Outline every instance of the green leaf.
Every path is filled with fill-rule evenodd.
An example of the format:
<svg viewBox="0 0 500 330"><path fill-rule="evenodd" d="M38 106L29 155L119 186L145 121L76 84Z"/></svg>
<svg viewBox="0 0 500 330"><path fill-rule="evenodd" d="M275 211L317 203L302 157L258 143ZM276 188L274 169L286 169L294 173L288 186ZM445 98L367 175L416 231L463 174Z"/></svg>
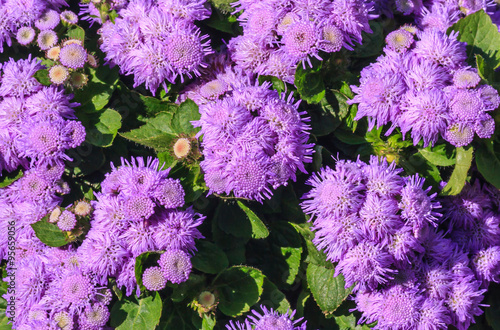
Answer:
<svg viewBox="0 0 500 330"><path fill-rule="evenodd" d="M497 283L493 283L489 286L486 300L486 304L490 306L485 308L485 317L488 324L492 329L496 330L500 330L500 287Z"/></svg>
<svg viewBox="0 0 500 330"><path fill-rule="evenodd" d="M162 112L173 114L178 110L179 106L177 104L160 100L154 97L147 96L137 93L143 103L145 110L146 115L149 117L153 117ZM167 122L170 123L170 120Z"/></svg>
<svg viewBox="0 0 500 330"><path fill-rule="evenodd" d="M75 25L71 27L73 28L68 29L67 34L68 38L71 39L77 39L81 41L84 41L85 39L85 30L82 28L78 26Z"/></svg>
<svg viewBox="0 0 500 330"><path fill-rule="evenodd" d="M151 119L144 125L137 129L124 133L120 133L120 135L127 139L137 143L154 149L158 152L164 152L169 151L171 146L173 145L173 140L177 138L175 134L169 126L172 116L170 113L165 113L161 112L157 117Z"/></svg>
<svg viewBox="0 0 500 330"><path fill-rule="evenodd" d="M348 315L344 315L336 316L334 317L335 321L341 330L368 330L371 328L364 324L363 325L359 325L357 324L357 320L353 313Z"/></svg>
<svg viewBox="0 0 500 330"><path fill-rule="evenodd" d="M456 164L451 176L447 184L442 191L442 195L456 195L460 193L465 184L467 177L468 171L471 165L473 156L473 148L470 146L466 147L461 147L457 148L456 157Z"/></svg>
<svg viewBox="0 0 500 330"><path fill-rule="evenodd" d="M313 61L315 67L311 68L304 68L302 63L298 64L295 75L295 84L299 93L300 93L302 99L311 104L315 104L320 102L325 95L325 88L322 75L321 70L322 65L320 61Z"/></svg>
<svg viewBox="0 0 500 330"><path fill-rule="evenodd" d="M260 302L260 304L276 310L281 313L287 313L291 306L283 292L279 290L277 286L273 283L266 277L264 280L263 291Z"/></svg>
<svg viewBox="0 0 500 330"><path fill-rule="evenodd" d="M290 285L294 283L299 271L302 254L302 250L301 239L299 234L292 224L284 221L276 221L272 223L270 241L272 243L271 250L273 255L278 255L280 259L275 261L271 256L269 256L274 265L273 269L278 273L277 276L280 281ZM275 276L273 279L277 283L279 283Z"/></svg>
<svg viewBox="0 0 500 330"><path fill-rule="evenodd" d="M110 68L107 66L101 66L97 68L89 68L89 80L86 86L81 89L74 91L74 101L75 101L81 104L80 109L86 112L92 112L102 110L108 103L118 83L118 67Z"/></svg>
<svg viewBox="0 0 500 330"><path fill-rule="evenodd" d="M42 242L48 246L55 247L59 247L68 244L70 241L68 235L64 232L55 224L47 222L48 216L46 216L37 222L32 224L31 225L36 235Z"/></svg>
<svg viewBox="0 0 500 330"><path fill-rule="evenodd" d="M477 149L475 158L476 164L478 169L481 174L486 180L500 190L500 152L494 149L495 144L491 141L489 141L482 145Z"/></svg>
<svg viewBox="0 0 500 330"><path fill-rule="evenodd" d="M248 218L241 208L237 204L233 202L227 202L221 201L218 205L215 212L214 216L214 220L218 225L220 229L226 233L233 235L240 238L252 238L252 226Z"/></svg>
<svg viewBox="0 0 500 330"><path fill-rule="evenodd" d="M192 126L191 121L195 121L200 119L200 115L199 110L197 104L193 101L188 99L182 103L178 109L174 114L172 120L172 128L175 133L179 134L184 133L189 135L193 135L198 132L200 128L196 128Z"/></svg>
<svg viewBox="0 0 500 330"><path fill-rule="evenodd" d="M214 329L216 322L216 321L215 317L207 315L208 314L203 314L202 329L203 330L210 330Z"/></svg>
<svg viewBox="0 0 500 330"><path fill-rule="evenodd" d="M227 316L234 317L238 316L250 310L251 306L258 302L263 290L264 278L266 277L257 269L245 266L233 266L219 274L214 281L213 284L219 292L219 300L218 309Z"/></svg>
<svg viewBox="0 0 500 330"><path fill-rule="evenodd" d="M191 259L192 264L194 268L208 274L216 274L228 267L229 263L226 255L222 249L221 249L215 244L205 240L198 240L196 243L197 252Z"/></svg>
<svg viewBox="0 0 500 330"><path fill-rule="evenodd" d="M142 293L146 290L142 282L142 276L145 269L153 266L157 266L157 262L160 254L157 252L144 252L135 258L135 275L136 281Z"/></svg>
<svg viewBox="0 0 500 330"><path fill-rule="evenodd" d="M368 33L364 31L362 33L362 44L356 44L354 48L353 57L365 58L368 57L376 56L382 53L383 48L385 45L385 38L384 29L382 23L374 20L370 20L369 25L372 32Z"/></svg>
<svg viewBox="0 0 500 330"><path fill-rule="evenodd" d="M266 81L271 83L272 84L272 88L280 93L286 91L286 86L284 82L280 79L274 76L260 75L258 78L259 84L261 84Z"/></svg>
<svg viewBox="0 0 500 330"><path fill-rule="evenodd" d="M459 32L458 40L467 43L467 53L469 64L473 65L475 62L474 54L480 54L484 59L488 65L495 69L500 66L500 34L496 25L493 24L489 15L484 12L484 10L481 10L461 19L447 30L449 34L451 30Z"/></svg>
<svg viewBox="0 0 500 330"><path fill-rule="evenodd" d="M156 329L161 330L195 330L200 329L200 326L195 326L193 321L197 319L197 323L201 323L201 319L194 311L184 304L172 303L167 299L163 308L163 313L160 324ZM143 328L146 329L155 329L154 327L152 328Z"/></svg>
<svg viewBox="0 0 500 330"><path fill-rule="evenodd" d="M98 118L90 125L86 125L87 128L86 141L93 145L100 147L108 147L112 145L113 141L121 127L121 121L122 117L118 112L112 109L106 109L100 113Z"/></svg>
<svg viewBox="0 0 500 330"><path fill-rule="evenodd" d="M8 173L5 171L3 172L4 174L0 176L0 188L3 188L8 186L16 181L21 178L24 174L21 168L18 168L18 169L12 172Z"/></svg>
<svg viewBox="0 0 500 330"><path fill-rule="evenodd" d="M49 75L49 70L47 69L41 69L36 72L34 76L38 82L45 86L49 86L51 85L51 81Z"/></svg>
<svg viewBox="0 0 500 330"><path fill-rule="evenodd" d="M299 234L304 238L304 242L306 246L307 250L307 256L305 260L306 263L313 263L320 266L327 268L333 268L333 264L330 261L326 260L326 256L323 252L319 251L316 247L312 242L314 235L310 228L311 224L312 225L309 221L308 223L298 224L292 224Z"/></svg>
<svg viewBox="0 0 500 330"><path fill-rule="evenodd" d="M244 204L240 201L237 201L238 206L244 211L247 217L250 222L252 229L252 238L259 239L265 238L269 236L269 231L266 226L254 212Z"/></svg>
<svg viewBox="0 0 500 330"><path fill-rule="evenodd" d="M342 275L334 277L335 269L326 268L316 264L310 263L307 268L307 278L309 287L314 298L323 313L327 315L333 313L351 293L352 289L345 289L345 282Z"/></svg>
<svg viewBox="0 0 500 330"><path fill-rule="evenodd" d="M196 297L204 289L205 283L205 275L199 275L192 273L189 276L188 280L179 284L174 288L172 293L171 298L173 302L179 302L183 301L188 298L190 300Z"/></svg>
<svg viewBox="0 0 500 330"><path fill-rule="evenodd" d="M154 329L159 323L162 311L162 301L159 293L157 291L155 297L151 296L140 299L133 296L131 298L116 302L112 308L110 314L110 325L118 330L133 330Z"/></svg>
<svg viewBox="0 0 500 330"><path fill-rule="evenodd" d="M432 164L439 166L453 166L456 162L454 149L452 153L447 150L447 145L442 144L435 147L430 147L424 148L419 150L419 153L428 161Z"/></svg>

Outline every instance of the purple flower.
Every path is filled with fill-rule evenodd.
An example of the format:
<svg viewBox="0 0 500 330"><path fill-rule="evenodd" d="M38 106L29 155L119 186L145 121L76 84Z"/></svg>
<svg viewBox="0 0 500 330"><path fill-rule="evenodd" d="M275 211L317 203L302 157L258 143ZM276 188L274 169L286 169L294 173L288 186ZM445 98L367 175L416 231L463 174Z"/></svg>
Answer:
<svg viewBox="0 0 500 330"><path fill-rule="evenodd" d="M187 281L191 272L192 266L191 262L190 257L187 253L181 250L173 249L169 249L164 253L162 254L158 262L160 266L158 269L161 267L161 271L165 279L171 282L176 284L181 283Z"/></svg>
<svg viewBox="0 0 500 330"><path fill-rule="evenodd" d="M59 15L56 10L48 9L36 22L35 20L35 25L38 29L42 31L45 30L51 30L55 28L56 28L60 21L60 19Z"/></svg>
<svg viewBox="0 0 500 330"><path fill-rule="evenodd" d="M386 329L410 329L415 328L415 326L418 321L420 308L422 297L418 295L418 290L405 287L401 285L396 285L388 289L378 296L374 303L374 314L378 316L377 321L377 328Z"/></svg>
<svg viewBox="0 0 500 330"><path fill-rule="evenodd" d="M465 43L461 42L457 40L458 32L453 32L448 36L443 32L435 30L424 30L420 35L420 42L416 43L415 53L423 58L430 60L433 62L452 69L457 69L464 61L467 57L465 51Z"/></svg>
<svg viewBox="0 0 500 330"><path fill-rule="evenodd" d="M346 281L345 288L353 286L355 291L371 290L375 288L380 284L387 283L395 271L389 267L393 261L391 255L383 250L380 246L368 241L363 241L347 252L341 261L340 260L336 268L335 277L342 272Z"/></svg>
<svg viewBox="0 0 500 330"><path fill-rule="evenodd" d="M31 43L34 39L36 33L34 29L30 27L22 27L17 31L16 38L19 43L20 44L25 46Z"/></svg>
<svg viewBox="0 0 500 330"><path fill-rule="evenodd" d="M304 69L306 61L312 68L310 57L314 57L321 60L318 54L318 49L322 40L321 39L321 31L313 22L306 20L308 21L298 21L292 24L285 30L282 41L283 43L283 49L293 62L302 62Z"/></svg>
<svg viewBox="0 0 500 330"><path fill-rule="evenodd" d="M422 138L424 142L424 146L433 145L438 139L440 135L446 128L449 121L448 104L445 96L440 90L434 89L429 89L416 93L406 94L405 104L402 107L402 113L397 122L400 127L403 134L411 130L411 136L415 146Z"/></svg>
<svg viewBox="0 0 500 330"><path fill-rule="evenodd" d="M44 30L39 33L37 40L38 46L39 46L41 50L47 50L55 46L58 40L57 34L52 30Z"/></svg>
<svg viewBox="0 0 500 330"><path fill-rule="evenodd" d="M80 315L79 321L81 325L91 327L104 327L109 319L110 315L109 309L104 304L96 303L98 304L89 305L85 308L84 312ZM61 323L64 324L66 323Z"/></svg>
<svg viewBox="0 0 500 330"><path fill-rule="evenodd" d="M87 60L88 54L84 47L76 43L71 43L66 45L61 48L59 56L59 60L61 63L63 65L70 68L75 69L83 68Z"/></svg>
<svg viewBox="0 0 500 330"><path fill-rule="evenodd" d="M402 53L406 52L414 43L414 35L411 33L403 29L399 29L392 32L387 35L386 39L387 46L394 51Z"/></svg>
<svg viewBox="0 0 500 330"><path fill-rule="evenodd" d="M447 300L447 303L451 311L452 323L454 325L459 329L467 329L471 323L474 323L474 317L482 314L483 312L480 308L481 301L483 300L483 294L487 291L480 288L481 282L471 278L470 278L452 282L451 290Z"/></svg>
<svg viewBox="0 0 500 330"><path fill-rule="evenodd" d="M195 239L204 238L197 228L203 221L206 217L194 212L192 208L189 208L185 211L180 211L162 212L157 215L157 225L152 229L154 240L158 249L181 249L187 251L191 251L195 250Z"/></svg>
<svg viewBox="0 0 500 330"><path fill-rule="evenodd" d="M157 291L161 290L165 287L167 280L167 278L165 277L161 268L157 266L153 267L150 267L145 270L143 274L142 279L143 283L146 288L147 289L151 291Z"/></svg>
<svg viewBox="0 0 500 330"><path fill-rule="evenodd" d="M35 58L31 59L31 53L26 60L22 60L14 61L12 58L2 66L3 74L0 89L0 96L13 96L20 97L27 96L38 91L43 87L41 85L34 76L37 71L44 68L40 65L41 61Z"/></svg>
<svg viewBox="0 0 500 330"><path fill-rule="evenodd" d="M63 231L71 231L75 226L77 222L76 217L73 213L67 210L66 210L62 212L62 213L58 218L57 224L59 228Z"/></svg>
<svg viewBox="0 0 500 330"><path fill-rule="evenodd" d="M500 274L500 246L496 245L481 250L476 253L472 258L472 262L474 270L478 278L486 283L493 281L498 283Z"/></svg>

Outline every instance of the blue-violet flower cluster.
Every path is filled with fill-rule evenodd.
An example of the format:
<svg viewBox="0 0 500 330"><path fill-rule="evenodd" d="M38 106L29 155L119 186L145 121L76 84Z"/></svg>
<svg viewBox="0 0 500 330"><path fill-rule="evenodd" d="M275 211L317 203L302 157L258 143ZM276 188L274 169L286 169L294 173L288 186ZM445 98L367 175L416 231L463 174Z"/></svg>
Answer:
<svg viewBox="0 0 500 330"><path fill-rule="evenodd" d="M440 203L436 198L436 193L430 195L430 188L424 189L424 180L417 175L404 178L395 166L373 156L368 164L361 161L337 161L335 168L324 168L308 180L313 189L304 195L303 210L312 216L315 233L314 244L326 253L328 261L337 262L336 275L343 273L347 287L354 286L356 307L362 314L361 322L371 323L377 321L376 329L446 329L450 324L460 329L467 329L482 312L480 307L489 282L498 282L500 273L500 215L497 198L486 188L481 189L478 184L467 188L459 196L447 198Z"/></svg>
<svg viewBox="0 0 500 330"><path fill-rule="evenodd" d="M361 43L362 32L372 32L369 25L369 19L375 18L370 15L372 3L361 0L328 0L312 1L308 0L292 1L269 0L259 1L241 0L233 3L237 10L243 12L239 18L243 28L243 35L231 39L229 44L232 60L243 70L261 75L271 75L293 84L295 69L299 63L311 65L311 58L321 59L320 52L330 53L339 51L343 47L352 50L353 42Z"/></svg>
<svg viewBox="0 0 500 330"><path fill-rule="evenodd" d="M385 54L379 57L376 62L363 69L361 73L360 86L351 86L357 95L349 102L358 104L357 120L367 116L370 129L392 123L389 133L398 126L404 136L409 131L415 145L422 139L424 146L433 145L441 137L457 147L465 146L472 142L475 134L482 138L490 138L495 131L495 122L489 113L500 105L500 98L497 91L492 86L480 83L481 79L476 70L466 65L465 43L457 40L457 31L448 35L436 29L428 29L419 31L409 25L392 32L386 38Z"/></svg>
<svg viewBox="0 0 500 330"><path fill-rule="evenodd" d="M201 119L192 123L195 127L202 127L198 135L203 135L202 150L204 157L201 166L205 174L205 181L211 193L231 193L235 196L260 201L271 196L271 189L287 184L288 179L296 180L296 170L306 173L303 162L311 162L312 145L307 143L309 136L308 118L302 116L306 113L298 111L299 102L295 102L290 94L287 98L283 92L281 98L277 91L271 90L269 83L258 84L252 76L245 75L238 70L234 71L229 66L211 79L185 94L198 102ZM213 61L212 65L216 66L220 58Z"/></svg>
<svg viewBox="0 0 500 330"><path fill-rule="evenodd" d="M73 108L80 104L70 102L72 95L65 94L63 89L53 86L47 87L40 84L34 76L37 71L44 68L39 61L30 57L16 61L12 59L2 65L2 78L0 86L0 170L14 171L20 165L24 167L63 165L64 160L71 160L65 153L66 149L74 148L80 145L85 139L85 128L76 118Z"/></svg>
<svg viewBox="0 0 500 330"><path fill-rule="evenodd" d="M171 1L131 0L127 6L119 10L118 15L114 22L108 21L104 23L100 30L101 40L101 49L106 55L105 60L112 65L119 65L121 74L134 75L134 88L142 84L154 94L160 85L167 91L166 81L174 83L178 76L182 82L185 76L191 78L200 74L199 70L205 66L205 56L211 53L210 42L207 35L201 35L200 29L194 24L194 20L202 20L210 16L210 11L204 5L205 1Z"/></svg>
<svg viewBox="0 0 500 330"><path fill-rule="evenodd" d="M140 292L135 276L135 258L144 252L166 250L160 259L160 271L153 269L144 273L144 285L150 290L160 290L165 284L166 280L176 283L185 282L191 270L190 257L195 250L195 240L203 237L197 228L203 221L205 217L195 212L192 207L183 210L185 193L178 179L168 178L169 169L160 169L158 159L133 158L129 161L123 159L119 169L112 166L112 170L101 184L102 192L96 194L97 201L93 202L94 211L90 230L77 252L82 261L81 266L84 271L95 275L98 283L104 285L109 276L115 277L119 288L125 286L127 295Z"/></svg>

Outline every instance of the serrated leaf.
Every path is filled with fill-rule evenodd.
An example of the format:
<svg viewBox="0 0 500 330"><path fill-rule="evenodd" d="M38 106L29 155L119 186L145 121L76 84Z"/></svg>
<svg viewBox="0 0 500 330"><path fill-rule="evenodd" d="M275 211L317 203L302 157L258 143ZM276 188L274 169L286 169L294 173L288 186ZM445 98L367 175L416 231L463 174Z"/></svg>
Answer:
<svg viewBox="0 0 500 330"><path fill-rule="evenodd" d="M243 203L241 201L237 201L238 206L243 210L247 217L250 222L252 229L252 238L259 239L265 238L269 236L269 231L266 226L258 216L248 207Z"/></svg>
<svg viewBox="0 0 500 330"><path fill-rule="evenodd" d="M187 298L192 299L203 290L205 283L205 276L191 273L187 281L183 282L179 284L174 288L172 293L171 298L173 302L181 302Z"/></svg>
<svg viewBox="0 0 500 330"><path fill-rule="evenodd" d="M341 330L371 330L369 329L371 328L364 324L362 325L358 325L357 322L356 318L353 313L349 315L345 315L335 316L334 318L336 322L340 329Z"/></svg>
<svg viewBox="0 0 500 330"><path fill-rule="evenodd" d="M430 147L424 148L419 150L419 153L428 161L432 164L439 166L451 166L455 164L456 160L454 156L455 152L449 153L446 149L447 145L442 144L435 147Z"/></svg>
<svg viewBox="0 0 500 330"><path fill-rule="evenodd" d="M313 263L320 266L327 268L332 268L333 270L333 265L330 261L326 260L326 254L318 250L312 242L314 237L314 233L310 230L311 223L295 224L291 223L300 235L304 237L304 242L306 246L307 250L307 256L305 260L306 263Z"/></svg>
<svg viewBox="0 0 500 330"><path fill-rule="evenodd" d="M214 220L218 225L221 230L228 234L230 234L240 238L250 238L252 235L252 227L246 215L240 207L235 203L231 202L227 202L221 201L218 205L215 212L214 216Z"/></svg>
<svg viewBox="0 0 500 330"><path fill-rule="evenodd" d="M451 176L447 184L442 191L442 195L456 195L460 193L465 184L467 177L468 171L471 165L473 156L473 148L470 146L466 147L461 147L457 148L456 157L456 164Z"/></svg>
<svg viewBox="0 0 500 330"><path fill-rule="evenodd" d="M469 63L473 65L475 61L474 54L480 54L491 67L495 69L500 66L500 34L496 25L493 24L489 15L484 12L484 10L481 10L461 19L449 28L447 32L454 31L459 31L458 41L459 40L467 43L467 54Z"/></svg>
<svg viewBox="0 0 500 330"><path fill-rule="evenodd" d="M174 114L172 118L172 128L176 134L183 134L193 135L201 129L198 127L196 128L192 126L191 121L195 121L200 119L200 115L199 110L197 104L193 100L188 99L182 103Z"/></svg>
<svg viewBox="0 0 500 330"><path fill-rule="evenodd" d="M334 277L335 269L326 268L322 266L310 263L307 268L307 279L309 287L314 298L323 313L328 315L334 312L351 293L352 289L345 289L345 282L342 275Z"/></svg>
<svg viewBox="0 0 500 330"><path fill-rule="evenodd" d="M81 104L80 109L86 112L92 112L102 110L108 103L115 89L118 82L118 67L110 68L107 66L101 66L97 68L89 68L89 80L86 86L80 89L74 91L74 101L75 101Z"/></svg>
<svg viewBox="0 0 500 330"><path fill-rule="evenodd" d="M215 317L205 314L203 314L202 326L202 330L210 330L214 329L216 322L216 321Z"/></svg>
<svg viewBox="0 0 500 330"><path fill-rule="evenodd" d="M278 289L279 288L266 277L264 280L263 291L260 302L259 303L268 307L276 310L281 313L287 313L291 307L284 293Z"/></svg>
<svg viewBox="0 0 500 330"><path fill-rule="evenodd" d="M178 110L179 106L177 104L160 100L154 97L146 96L138 93L140 98L143 103L146 113L149 117L153 117L162 112L173 114ZM170 125L170 120L168 122Z"/></svg>
<svg viewBox="0 0 500 330"><path fill-rule="evenodd" d="M87 125L86 136L86 141L95 146L102 147L107 147L111 146L118 132L121 127L121 121L122 117L118 112L112 109L106 109L100 113L98 119L97 117L97 122L93 121L91 125Z"/></svg>
<svg viewBox="0 0 500 330"><path fill-rule="evenodd" d="M219 274L213 282L213 286L218 290L219 296L219 300L218 309L227 316L234 317L238 316L250 310L251 306L258 302L263 291L264 280L265 276L257 269L245 266L233 266Z"/></svg>
<svg viewBox="0 0 500 330"><path fill-rule="evenodd" d="M67 35L69 39L77 39L81 41L84 41L85 37L85 30L82 28L78 26L73 26L67 31Z"/></svg>
<svg viewBox="0 0 500 330"><path fill-rule="evenodd" d="M110 312L110 325L117 330L132 330L155 329L159 323L162 311L162 299L157 291L155 297L151 296L139 299L133 296L129 299L122 300L115 303Z"/></svg>
<svg viewBox="0 0 500 330"><path fill-rule="evenodd" d="M52 247L58 247L63 246L69 243L69 239L67 234L59 229L58 225L47 222L48 216L46 216L39 221L35 223L31 224L31 226L35 232L36 236L45 244Z"/></svg>
<svg viewBox="0 0 500 330"><path fill-rule="evenodd" d="M319 61L313 61L314 65L313 68L306 66L306 68L303 67L302 63L298 64L295 75L295 80L294 82L301 97L305 101L310 104L315 104L320 102L324 98L325 94L325 88L321 71L322 63Z"/></svg>
<svg viewBox="0 0 500 330"><path fill-rule="evenodd" d="M5 171L2 173L4 174L0 176L0 188L3 188L8 186L16 181L21 178L24 174L21 168L18 169L12 172L8 173Z"/></svg>
<svg viewBox="0 0 500 330"><path fill-rule="evenodd" d="M205 273L212 274L216 274L228 267L229 263L226 255L222 249L221 249L215 244L205 240L198 240L196 243L197 252L195 254L191 259L193 267Z"/></svg>
<svg viewBox="0 0 500 330"><path fill-rule="evenodd" d="M277 221L272 223L272 231L271 235L272 249L277 250L286 263L286 269L279 269L279 263L276 264L276 267L280 272L281 281L289 285L294 283L299 271L302 254L302 246L300 242L300 236L294 227L289 223L281 221Z"/></svg>
<svg viewBox="0 0 500 330"><path fill-rule="evenodd" d="M49 86L51 85L51 81L49 75L49 70L45 69L41 69L36 72L34 76L38 82L45 86Z"/></svg>
<svg viewBox="0 0 500 330"><path fill-rule="evenodd" d="M154 149L158 152L167 152L173 144L173 140L177 138L173 131L170 129L169 124L172 117L170 113L160 113L157 117L151 119L144 125L139 128L124 133L120 133L120 135L127 139L137 143Z"/></svg>
<svg viewBox="0 0 500 330"><path fill-rule="evenodd" d="M500 152L496 152L494 148L494 143L490 141L485 143L487 144L479 147L476 151L476 155L475 159L476 163L478 169L481 174L486 180L500 190Z"/></svg>

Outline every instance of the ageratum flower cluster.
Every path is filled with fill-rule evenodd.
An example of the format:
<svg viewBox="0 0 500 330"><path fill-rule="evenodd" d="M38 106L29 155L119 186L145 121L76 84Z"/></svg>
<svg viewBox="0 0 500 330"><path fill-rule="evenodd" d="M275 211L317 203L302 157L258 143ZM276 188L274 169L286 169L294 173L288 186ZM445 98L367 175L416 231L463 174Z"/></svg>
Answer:
<svg viewBox="0 0 500 330"><path fill-rule="evenodd" d="M203 135L202 148L204 159L201 164L210 193L232 193L236 196L259 201L270 197L272 193L270 189L285 185L289 179L296 180L296 170L306 172L303 163L311 162L312 145L307 143L310 127L305 123L309 119L301 117L306 113L298 111L299 102L295 102L290 94L287 98L284 93L281 97L277 91L271 90L269 83L258 84L252 77L226 67L216 78L198 86L187 94L198 103L201 116L200 120L192 122L195 127L202 127L198 135ZM216 65L219 60L214 60Z"/></svg>
<svg viewBox="0 0 500 330"><path fill-rule="evenodd" d="M53 166L49 165L38 166L25 171L23 177L7 187L0 190L0 260L8 258L8 251L9 244L8 228L14 225L15 229L16 256L37 253L44 245L35 235L34 231L30 225L42 219L46 214L50 212L62 202L61 194L65 194L69 192L69 188L61 179L65 166L61 164L57 164Z"/></svg>
<svg viewBox="0 0 500 330"><path fill-rule="evenodd" d="M160 168L158 159L132 158L130 162L122 158L122 166L118 168L112 166L112 170L101 184L102 192L96 193L97 201L93 202L94 211L90 230L78 251L82 269L86 272L94 274L99 284L104 285L109 276L116 278L118 287L125 286L127 295L140 291L135 278L135 258L144 252L166 250L160 261L162 272L151 270L146 271L144 285L151 290L160 290L167 279L177 284L186 280L190 270L190 256L195 250L195 239L203 237L197 228L203 221L205 217L195 212L192 207L183 210L185 194L179 180L168 178L169 169L164 170Z"/></svg>
<svg viewBox="0 0 500 330"><path fill-rule="evenodd" d="M16 262L16 280L15 289L16 313L14 324L15 329L103 329L107 322L110 314L107 305L111 302L112 294L106 286L98 285L93 275L82 271L76 251L72 248L62 249L48 247L42 244L36 253L20 257ZM10 301L10 294L5 294L4 298Z"/></svg>
<svg viewBox="0 0 500 330"><path fill-rule="evenodd" d="M489 280L498 282L500 273L499 202L476 187L443 202L445 206L441 211L447 220L442 221L439 201L435 200L436 194L429 194L430 188L424 189L424 180L417 175L404 178L400 176L401 170L383 160L372 157L369 164L358 161L337 161L335 169L325 168L308 180L313 189L304 196L303 210L313 217L313 228L316 232L313 243L327 254L328 261L337 262L336 275L343 273L347 287L354 285L355 299L358 310L363 313L362 321L370 323L377 321L376 329L446 329L450 323L459 329L467 329L477 315L483 313L480 308Z"/></svg>
<svg viewBox="0 0 500 330"><path fill-rule="evenodd" d="M71 160L65 153L66 149L75 148L85 140L85 127L76 119L73 108L79 104L70 102L72 96L64 93L60 88L42 86L34 76L37 71L43 68L39 60L33 59L29 55L28 59L15 61L11 59L3 65L2 70L3 74L0 86L0 170L14 171L20 165L25 167L63 165L63 160Z"/></svg>
<svg viewBox="0 0 500 330"><path fill-rule="evenodd" d="M492 1L478 1L454 0L452 1L439 1L427 3L424 1L426 7L417 5L413 8L410 6L404 6L409 9L407 10L412 12L418 17L417 21L422 28L426 29L430 28L439 30L445 32L449 27L460 19L466 16L474 13L480 10L484 10L498 27L500 32L500 7ZM422 2L419 0L410 0L413 3ZM408 0L397 0L403 2L407 2ZM413 9L418 8L417 10Z"/></svg>
<svg viewBox="0 0 500 330"><path fill-rule="evenodd" d="M424 146L432 145L441 137L457 147L465 146L472 142L475 134L482 138L490 138L495 128L495 121L488 113L500 106L499 93L490 85L480 84L481 79L476 70L466 65L465 43L457 41L457 32L452 32L449 36L438 30L434 29L419 31L409 25L390 33L386 39L385 54L379 57L376 62L363 69L361 73L360 86L351 86L357 95L349 102L358 104L357 120L367 116L370 129L392 123L389 133L398 126L404 135L409 131L415 145L422 139ZM419 40L415 42L415 34Z"/></svg>
<svg viewBox="0 0 500 330"><path fill-rule="evenodd" d="M262 313L257 312L256 310L251 310L253 315L249 315L243 322L235 321L230 321L226 326L226 330L249 330L253 329L260 330L268 329L291 330L306 330L307 320L300 324L304 318L293 320L296 311L294 310L288 312L290 313L282 314L272 309L267 309L263 304L260 307Z"/></svg>
<svg viewBox="0 0 500 330"><path fill-rule="evenodd" d="M241 0L234 3L237 10L244 10L239 19L243 27L243 35L233 38L229 43L232 60L243 70L260 74L276 76L285 81L293 83L295 70L298 63L311 65L311 58L321 59L320 52L330 53L339 51L343 47L351 50L354 42L361 43L362 31L372 33L369 24L371 4L362 0L332 0L310 1L306 0L292 1L267 0L261 1Z"/></svg>
<svg viewBox="0 0 500 330"><path fill-rule="evenodd" d="M205 1L175 1L131 0L127 6L120 10L114 24L110 20L104 24L100 30L101 40L101 49L106 55L105 59L110 64L119 66L122 74L134 74L134 88L144 83L146 87L154 94L160 85L167 91L166 80L173 83L179 75L182 82L185 76L191 78L195 75L199 75L199 69L205 66L204 59L207 54L211 53L210 42L207 35L201 36L199 28L194 25L194 20L201 20L210 16L210 12L205 6Z"/></svg>
<svg viewBox="0 0 500 330"><path fill-rule="evenodd" d="M15 0L4 0L0 2L0 53L2 53L4 44L10 47L12 44L12 39L20 34L33 35L30 33L25 32L28 31L32 31L31 26L35 25L41 30L49 17L58 16L60 8L67 5L66 1L62 0L27 0L23 1Z"/></svg>

